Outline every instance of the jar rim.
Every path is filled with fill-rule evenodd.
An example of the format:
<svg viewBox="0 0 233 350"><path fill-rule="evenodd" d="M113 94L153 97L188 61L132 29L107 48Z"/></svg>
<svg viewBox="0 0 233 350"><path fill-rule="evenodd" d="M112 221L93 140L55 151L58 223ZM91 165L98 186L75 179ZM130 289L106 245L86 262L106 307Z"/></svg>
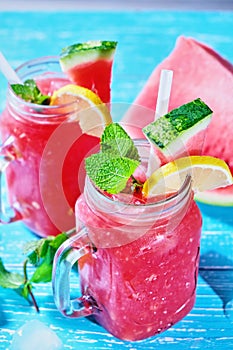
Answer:
<svg viewBox="0 0 233 350"><path fill-rule="evenodd" d="M31 64L34 63L34 64L38 62L38 64L40 64L44 61L50 61L54 63L59 63L59 56L57 55L46 55L48 56L43 56L35 58L33 58L24 62L21 64L15 69L17 73L22 69L29 65L29 68Z"/></svg>
<svg viewBox="0 0 233 350"><path fill-rule="evenodd" d="M143 208L158 208L161 206L168 205L167 209L169 209L175 205L179 203L184 199L186 195L192 192L192 180L191 175L187 175L181 187L173 194L168 197L160 199L156 199L156 201L150 201L143 203L138 204L138 205L131 202L125 202L117 200L111 197L106 195L103 191L96 187L90 178L86 175L86 183L88 187L95 189L95 193L98 194L100 200L105 201L107 205L107 203L112 204L116 203L119 206L128 208L137 206ZM134 143L139 146L146 147L150 150L150 142L146 139L133 139Z"/></svg>
<svg viewBox="0 0 233 350"><path fill-rule="evenodd" d="M26 109L22 115L26 118L31 118L40 120L44 120L45 118L49 118L50 120L55 118L68 116L73 113L68 111L72 111L75 107L76 101L74 101L58 105L40 105L32 102L26 101L16 95L12 88L10 83L8 83L8 97L11 105L15 106L19 106L20 111ZM48 74L51 73L50 77L63 78L67 78L60 68L59 59L59 55L51 55L49 56L44 56L28 60L20 65L15 69L16 72L23 81L28 77L26 76L32 74L32 80L35 73L42 73L40 74L47 73L47 77L49 76ZM55 66L49 70L42 69L45 64L58 65L56 66L60 69L56 70L54 68ZM27 109L29 112L29 116L27 116ZM71 107L74 106L74 108Z"/></svg>
<svg viewBox="0 0 233 350"><path fill-rule="evenodd" d="M181 195L184 194L184 197L191 189L191 184L192 180L190 175L187 175L180 189L173 194L166 198L161 198L163 199L156 200L156 202L151 201L139 203L141 204L136 206L145 207L151 207L158 206L165 203L171 203ZM95 186L89 177L87 175L87 180L92 187L97 191L101 198L110 203L116 203L121 206L124 207L124 206L131 207L135 207L134 203L129 202L125 202L116 200L111 197L106 195L105 193Z"/></svg>

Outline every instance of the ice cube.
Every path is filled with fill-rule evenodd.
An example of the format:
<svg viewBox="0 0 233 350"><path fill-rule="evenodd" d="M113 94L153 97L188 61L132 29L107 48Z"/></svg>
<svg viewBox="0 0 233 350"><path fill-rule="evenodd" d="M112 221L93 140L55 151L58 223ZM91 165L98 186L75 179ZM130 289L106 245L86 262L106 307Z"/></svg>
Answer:
<svg viewBox="0 0 233 350"><path fill-rule="evenodd" d="M19 329L15 333L13 337L11 346L10 346L9 350L42 350L40 349L47 350L62 350L64 349L63 345L61 341L54 331L47 326L43 323L37 320L31 320L26 323Z"/></svg>

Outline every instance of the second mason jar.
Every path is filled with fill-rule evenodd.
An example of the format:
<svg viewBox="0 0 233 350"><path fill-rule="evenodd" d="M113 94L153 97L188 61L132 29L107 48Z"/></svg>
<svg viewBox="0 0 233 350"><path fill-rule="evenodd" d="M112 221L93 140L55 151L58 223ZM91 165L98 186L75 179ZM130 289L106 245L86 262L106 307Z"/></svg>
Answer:
<svg viewBox="0 0 233 350"><path fill-rule="evenodd" d="M194 201L191 186L191 178L187 177L186 181L177 193L167 198L160 199L156 198L141 204L131 196L123 195L109 196L97 189L87 176L84 192L79 198L76 204L76 217L77 233L60 247L55 257L53 275L53 285L55 302L61 313L68 317L92 316L94 320L115 336L121 339L133 341L147 338L162 332L176 323L189 313L195 303L198 270L202 219L199 209ZM69 276L72 265L78 260L82 296L71 301L70 296ZM135 141L146 171L150 148L149 144L145 141Z"/></svg>

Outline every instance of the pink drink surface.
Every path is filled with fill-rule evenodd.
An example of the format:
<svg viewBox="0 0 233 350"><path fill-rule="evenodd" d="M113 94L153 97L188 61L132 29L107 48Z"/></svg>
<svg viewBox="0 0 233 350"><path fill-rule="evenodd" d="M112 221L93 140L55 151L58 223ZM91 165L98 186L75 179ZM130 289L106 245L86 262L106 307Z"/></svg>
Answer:
<svg viewBox="0 0 233 350"><path fill-rule="evenodd" d="M195 202L191 201L188 209L181 222L167 229L169 218L157 220L143 236L132 242L119 247L105 248L97 248L96 253L89 253L79 260L79 268L83 295L95 300L99 310L94 313L94 317L97 322L118 338L132 341L144 339L157 334L167 329L187 315L194 305L199 261L199 250L201 227L202 221L200 212ZM97 217L88 207L83 196L80 196L76 204L76 212L77 220L85 224L91 237L97 234L99 228L103 228L114 235L113 228L120 224L108 219L107 215L103 218Z"/></svg>
<svg viewBox="0 0 233 350"><path fill-rule="evenodd" d="M41 107L41 118L36 118L24 119L21 115L21 110L12 112L7 106L1 117L1 134L3 142L12 134L15 138L14 146L15 151L18 156L7 168L7 179L10 204L17 209L22 214L24 222L32 231L41 236L55 235L62 231L70 229L75 226L74 212L74 205L81 191L85 175L83 161L90 150L95 149L99 142L98 138L83 134L77 122L61 123L65 121L58 118L50 122L51 118L46 109L44 113ZM52 95L54 90L70 82L60 78L59 79L49 78L45 76L36 81L43 93ZM43 156L43 163L41 160Z"/></svg>

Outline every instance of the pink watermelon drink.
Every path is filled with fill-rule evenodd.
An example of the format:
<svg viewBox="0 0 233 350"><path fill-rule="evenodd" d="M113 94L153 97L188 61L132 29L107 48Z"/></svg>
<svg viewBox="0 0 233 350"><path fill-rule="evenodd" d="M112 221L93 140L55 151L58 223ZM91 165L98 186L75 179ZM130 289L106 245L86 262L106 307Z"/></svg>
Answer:
<svg viewBox="0 0 233 350"><path fill-rule="evenodd" d="M118 338L133 341L144 339L162 332L183 318L192 308L194 304L198 269L200 237L202 220L200 212L194 201L189 178L178 193L171 194L166 197L153 197L148 200L142 196L140 190L131 192L129 183L126 190L118 194L111 194L100 191L87 177L84 192L77 201L75 209L78 235L73 238L72 242L59 250L55 259L54 272L54 290L56 303L61 312L69 317L87 316L92 315L97 322ZM64 260L71 261L67 249L71 247L73 260L75 254L79 255L78 249L83 239L82 232L88 236L88 240L95 246L95 250L87 252L78 262L81 281L82 296L79 300L82 306L77 310L77 299L69 304L64 286L67 282L65 270L69 264L62 265ZM136 144L142 161L140 167L135 175L144 182L150 148L146 140Z"/></svg>
<svg viewBox="0 0 233 350"><path fill-rule="evenodd" d="M6 140L11 135L14 139L12 147L15 158L7 168L7 179L10 202L17 214L13 220L21 216L28 227L40 236L55 235L60 232L72 228L75 223L73 211L76 199L80 195L83 179L85 175L83 166L81 166L83 160L90 150L94 149L99 142L99 138L84 134L83 135L78 123L69 121L69 113L65 115L59 106L38 105L24 101L17 96L9 88L6 108L1 117L1 132L2 140ZM70 82L60 71L58 58L52 57L45 57L22 65L18 70L18 74L24 79L34 77L42 93L51 95L53 91Z"/></svg>
<svg viewBox="0 0 233 350"><path fill-rule="evenodd" d="M94 313L95 320L118 338L132 341L143 339L157 334L167 329L187 315L194 305L198 270L200 235L201 231L201 215L193 200L189 185L187 182L180 194L161 201L157 198L151 199L147 205L144 201L140 202L137 195L130 198L130 204L122 201L122 197L116 195L112 198L103 198L104 194L95 194L95 200L99 197L102 204L101 209L95 201L90 199L94 190L89 183L86 195L79 198L76 205L76 214L78 225L85 225L89 231L89 235L98 248L94 254L89 254L79 261L82 289L84 297L90 300L94 300L98 307ZM107 231L110 236L109 247L104 246L109 242L104 235ZM108 214L109 206L116 209ZM124 240L129 233L129 242ZM119 235L123 240L123 244L119 240ZM105 205L108 209L104 213Z"/></svg>
<svg viewBox="0 0 233 350"><path fill-rule="evenodd" d="M96 204L92 203L98 215L93 214L93 208L87 205L85 198L81 196L76 205L76 212L78 223L86 226L93 241L99 243L99 236L107 231L112 236L118 234L118 230L126 234L129 229L131 235L139 236L139 238L123 246L104 248L98 248L95 254L89 254L79 261L79 268L81 279L82 291L85 299L94 301L96 308L93 315L96 321L115 336L122 339L133 341L143 339L157 334L172 326L189 313L194 304L198 270L199 252L199 244L201 228L201 216L196 204L192 201L190 192L179 209L182 219L178 224L174 216L177 208L170 209L168 214L158 219L156 214L151 214L151 209L155 210L161 206L162 202L153 202L143 208L144 212L141 216L139 222L135 218L133 224L129 218L122 227L121 214L109 215L101 211ZM144 221L146 215L150 222L150 226L145 231ZM128 204L121 204L123 210L129 211ZM112 200L104 198L100 195L99 200L108 202ZM131 211L138 211L131 204ZM100 214L104 215L104 220L99 218Z"/></svg>
<svg viewBox="0 0 233 350"><path fill-rule="evenodd" d="M32 88L31 81L24 84L22 92L22 86L16 86L17 90L16 96L9 87L7 105L1 119L1 132L3 141L15 139L4 150L7 159L15 158L7 168L7 179L10 202L15 211L15 216L11 218L9 222L22 218L28 227L40 236L55 235L62 231L66 231L74 227L74 205L84 185L85 172L83 160L89 152L98 149L99 140L98 133L92 133L87 126L95 127L95 120L88 123L83 133L85 120L81 124L74 118L78 112L90 107L89 92L84 96L72 96L72 91L65 96L53 99L56 92L60 92L60 88L67 86L73 82L85 87L89 87L100 95L94 97L98 104L102 104L102 98L109 103L110 97L110 87L112 66L116 43L107 41L91 41L87 43L73 45L65 49L59 57L45 57L27 63L18 68L18 73L23 82L29 79L36 79L36 86ZM28 93L28 85L30 85L30 93ZM66 74L61 73L61 67ZM112 118L105 115L107 119Z"/></svg>
<svg viewBox="0 0 233 350"><path fill-rule="evenodd" d="M201 226L201 215L194 201L189 178L179 192L147 198L141 193L142 187L134 187L131 179L123 191L117 194L114 187L109 190L110 194L105 198L106 193L98 192L87 179L85 194L76 202L76 219L78 230L83 224L87 228L89 237L97 248L96 252L87 256L80 260L79 265L83 296L89 300L94 300L98 308L94 315L95 320L117 337L126 340L141 340L159 333L167 329L184 317L192 308L194 304L198 269ZM146 179L146 173L150 147L146 142L136 143L139 154L133 154L132 149L123 151L136 159L140 159L140 165L134 173L134 177L142 184ZM102 153L104 149L104 143L109 136L102 135ZM90 168L90 161L86 160L86 168L91 177ZM119 148L121 143L119 139L117 143ZM106 145L112 145L112 141ZM94 182L98 181L94 176Z"/></svg>

